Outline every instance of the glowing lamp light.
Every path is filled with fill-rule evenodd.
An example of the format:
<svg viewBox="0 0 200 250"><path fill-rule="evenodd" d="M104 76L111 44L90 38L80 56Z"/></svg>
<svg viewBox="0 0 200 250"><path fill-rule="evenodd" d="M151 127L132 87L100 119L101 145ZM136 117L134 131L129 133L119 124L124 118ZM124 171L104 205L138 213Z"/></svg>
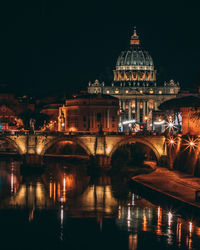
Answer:
<svg viewBox="0 0 200 250"><path fill-rule="evenodd" d="M146 116L144 116L144 120L147 120L149 118Z"/></svg>
<svg viewBox="0 0 200 250"><path fill-rule="evenodd" d="M106 152L108 155L110 152L110 147L107 147Z"/></svg>
<svg viewBox="0 0 200 250"><path fill-rule="evenodd" d="M37 151L39 155L41 152L41 148L38 148Z"/></svg>
<svg viewBox="0 0 200 250"><path fill-rule="evenodd" d="M172 138L170 141L171 144L174 144L174 140Z"/></svg>
<svg viewBox="0 0 200 250"><path fill-rule="evenodd" d="M195 149L196 148L198 143L198 139L193 139L189 137L188 140L185 140L186 144L185 143L186 147L185 149L191 148L189 149Z"/></svg>
<svg viewBox="0 0 200 250"><path fill-rule="evenodd" d="M193 147L195 144L192 140L189 144L191 144L189 145Z"/></svg>
<svg viewBox="0 0 200 250"><path fill-rule="evenodd" d="M172 128L174 127L174 124L171 122L169 122L168 125L171 129Z"/></svg>
<svg viewBox="0 0 200 250"><path fill-rule="evenodd" d="M136 121L134 118L133 120L129 120L122 122L123 125L131 123L135 123Z"/></svg>
<svg viewBox="0 0 200 250"><path fill-rule="evenodd" d="M63 127L66 125L63 123L60 125Z"/></svg>

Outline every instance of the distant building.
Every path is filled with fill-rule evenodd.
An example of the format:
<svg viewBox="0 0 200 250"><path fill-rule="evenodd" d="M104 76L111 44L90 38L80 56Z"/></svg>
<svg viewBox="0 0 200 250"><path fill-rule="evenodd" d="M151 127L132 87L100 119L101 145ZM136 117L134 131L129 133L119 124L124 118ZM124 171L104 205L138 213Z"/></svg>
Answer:
<svg viewBox="0 0 200 250"><path fill-rule="evenodd" d="M119 99L119 125L122 131L130 130L135 123L148 125L149 129L152 127L152 110L158 110L158 106L163 102L172 98L175 98L180 89L179 83L175 83L172 79L169 83L164 82L163 86L157 86L156 79L156 72L152 58L149 53L141 47L139 38L135 28L130 41L130 47L126 50L122 51L119 56L116 63L116 67L114 70L114 80L110 86L106 86L103 82L101 83L97 80L93 83L90 82L88 88L88 93L98 93L111 95Z"/></svg>
<svg viewBox="0 0 200 250"><path fill-rule="evenodd" d="M67 99L65 105L59 108L58 127L58 131L69 131L67 132L74 131L97 132L102 129L103 131L112 132L118 132L118 122L119 122L117 113L119 109L119 103L118 99L109 95L97 94L87 94L85 95L78 96L71 99Z"/></svg>
<svg viewBox="0 0 200 250"><path fill-rule="evenodd" d="M34 105L27 101L26 102L22 101L25 99L25 96L23 100L20 98L15 96L11 91L6 84L0 84L0 131L5 130L17 130L22 128L23 126L23 122L21 118L20 120L20 114L27 110L27 109L34 110Z"/></svg>

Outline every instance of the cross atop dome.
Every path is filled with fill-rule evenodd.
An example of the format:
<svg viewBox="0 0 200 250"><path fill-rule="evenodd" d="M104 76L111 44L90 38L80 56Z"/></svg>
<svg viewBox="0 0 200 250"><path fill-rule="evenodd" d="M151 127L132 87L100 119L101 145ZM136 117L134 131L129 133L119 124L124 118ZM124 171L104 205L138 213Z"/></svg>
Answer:
<svg viewBox="0 0 200 250"><path fill-rule="evenodd" d="M138 36L136 32L136 27L134 27L134 31L132 36L131 37L130 44L133 45L139 45L140 43L139 37Z"/></svg>

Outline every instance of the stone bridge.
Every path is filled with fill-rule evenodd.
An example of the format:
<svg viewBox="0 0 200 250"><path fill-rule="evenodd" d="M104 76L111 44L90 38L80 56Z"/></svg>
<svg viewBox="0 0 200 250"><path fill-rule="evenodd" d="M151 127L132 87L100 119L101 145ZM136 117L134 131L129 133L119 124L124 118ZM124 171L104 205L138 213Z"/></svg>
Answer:
<svg viewBox="0 0 200 250"><path fill-rule="evenodd" d="M138 142L147 146L152 149L158 161L158 163L163 156L167 156L165 137L160 135L154 135L130 134L132 135L122 133L110 134L98 135L100 134L92 134L76 133L72 134L62 133L44 133L40 133L32 134L27 133L3 134L0 135L0 140L4 140L10 143L15 147L16 151L20 154L34 154L45 155L48 148L57 143L63 141L68 141L76 144L82 147L86 152L90 156L101 156L107 159L107 163L110 160L112 155L116 149L120 146L125 144L134 143Z"/></svg>

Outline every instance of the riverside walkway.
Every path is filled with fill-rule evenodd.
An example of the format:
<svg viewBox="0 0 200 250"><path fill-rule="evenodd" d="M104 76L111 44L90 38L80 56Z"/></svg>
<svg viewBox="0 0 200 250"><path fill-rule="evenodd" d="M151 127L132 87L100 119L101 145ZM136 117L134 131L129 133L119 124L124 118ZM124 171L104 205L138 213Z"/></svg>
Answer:
<svg viewBox="0 0 200 250"><path fill-rule="evenodd" d="M177 171L172 171L168 169L159 167L157 167L155 171L149 174L144 174L133 177L132 176L132 180L145 186L149 188L162 193L183 202L198 208L200 208L200 202L196 201L195 200L195 192L200 189L200 178L191 176L191 175Z"/></svg>

